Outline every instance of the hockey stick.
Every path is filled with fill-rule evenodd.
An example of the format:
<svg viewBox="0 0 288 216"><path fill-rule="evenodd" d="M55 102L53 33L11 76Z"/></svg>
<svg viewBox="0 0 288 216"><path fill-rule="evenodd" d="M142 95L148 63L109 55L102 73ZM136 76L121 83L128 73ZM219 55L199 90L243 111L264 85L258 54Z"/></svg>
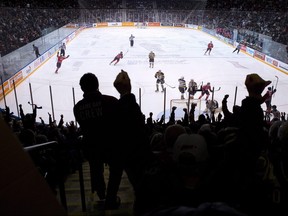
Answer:
<svg viewBox="0 0 288 216"><path fill-rule="evenodd" d="M217 88L219 89L214 90L214 92L217 91L221 90L221 87Z"/></svg>
<svg viewBox="0 0 288 216"><path fill-rule="evenodd" d="M276 81L275 88L273 88L273 85L272 87L272 91L273 97L275 97L275 93L274 90L276 91L279 79L278 76L275 75L275 76L277 80Z"/></svg>
<svg viewBox="0 0 288 216"><path fill-rule="evenodd" d="M35 105L36 109L42 109L42 106L38 107L36 104L32 104L29 100L28 103L29 104L32 106Z"/></svg>
<svg viewBox="0 0 288 216"><path fill-rule="evenodd" d="M275 89L277 89L278 82L279 80L278 76L275 75L275 76L277 80L275 85Z"/></svg>
<svg viewBox="0 0 288 216"><path fill-rule="evenodd" d="M129 49L126 49L128 50L124 53L123 57L128 53Z"/></svg>
<svg viewBox="0 0 288 216"><path fill-rule="evenodd" d="M175 86L172 86L166 83L166 82L163 84L165 84L171 88L173 88L174 90Z"/></svg>

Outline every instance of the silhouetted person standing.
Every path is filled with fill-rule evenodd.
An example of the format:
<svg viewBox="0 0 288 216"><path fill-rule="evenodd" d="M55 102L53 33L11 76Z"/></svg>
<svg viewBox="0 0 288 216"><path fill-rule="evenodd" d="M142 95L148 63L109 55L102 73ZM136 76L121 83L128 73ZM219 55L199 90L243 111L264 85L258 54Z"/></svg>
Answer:
<svg viewBox="0 0 288 216"><path fill-rule="evenodd" d="M105 200L105 209L117 209L120 204L120 199L117 194L121 180L123 169L123 167L118 158L119 152L119 142L115 139L117 139L116 131L118 130L116 125L118 116L118 99L112 96L102 94L99 90L99 83L97 77L92 73L85 73L80 80L80 86L83 92L83 99L78 102L74 107L74 113L76 121L79 123L83 136L82 145L83 152L85 157L88 161L90 166L91 184L91 189L92 193L96 192L100 200ZM104 175L104 164L107 163L109 167L109 176L108 185L106 186Z"/></svg>

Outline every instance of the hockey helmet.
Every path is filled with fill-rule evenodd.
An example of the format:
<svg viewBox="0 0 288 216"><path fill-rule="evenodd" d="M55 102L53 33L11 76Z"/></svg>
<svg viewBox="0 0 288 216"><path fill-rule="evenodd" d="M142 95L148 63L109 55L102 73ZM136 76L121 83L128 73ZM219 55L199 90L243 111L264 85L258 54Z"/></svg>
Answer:
<svg viewBox="0 0 288 216"><path fill-rule="evenodd" d="M184 80L184 77L182 76L181 75L180 79Z"/></svg>
<svg viewBox="0 0 288 216"><path fill-rule="evenodd" d="M210 85L210 82L207 82L207 85Z"/></svg>

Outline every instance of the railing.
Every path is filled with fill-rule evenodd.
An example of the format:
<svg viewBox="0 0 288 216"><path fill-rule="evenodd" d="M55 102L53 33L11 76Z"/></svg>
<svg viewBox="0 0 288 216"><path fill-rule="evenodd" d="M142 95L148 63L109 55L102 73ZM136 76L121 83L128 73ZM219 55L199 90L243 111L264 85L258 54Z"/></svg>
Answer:
<svg viewBox="0 0 288 216"><path fill-rule="evenodd" d="M39 156L40 158L43 153L43 151L50 149L57 151L56 147L57 149L58 142L54 141L50 141L52 142L48 142L31 146L24 147L24 150L29 154L31 158L34 162L37 167L38 165L39 160L38 162ZM80 192L81 197L82 211L85 212L86 210L85 191L84 186L84 182L82 164L83 163L79 162L78 167L79 176ZM67 211L67 202L65 188L65 182L63 178L56 178L58 179L57 184L58 182L60 200L62 205ZM45 178L48 174L47 172L43 173L42 174L45 180ZM53 166L53 163L49 165Z"/></svg>

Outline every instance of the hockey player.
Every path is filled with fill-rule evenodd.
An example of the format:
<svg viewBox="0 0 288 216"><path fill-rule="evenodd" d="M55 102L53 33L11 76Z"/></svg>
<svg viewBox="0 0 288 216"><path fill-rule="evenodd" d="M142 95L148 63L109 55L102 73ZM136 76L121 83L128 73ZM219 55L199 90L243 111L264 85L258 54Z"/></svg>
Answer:
<svg viewBox="0 0 288 216"><path fill-rule="evenodd" d="M39 48L35 45L33 43L33 49L35 53L37 59L39 56L41 56L39 52Z"/></svg>
<svg viewBox="0 0 288 216"><path fill-rule="evenodd" d="M206 97L205 100L207 101L209 97L211 91L212 92L213 92L211 88L210 82L207 82L207 84L202 86L202 91L200 97L197 99L201 99L206 93Z"/></svg>
<svg viewBox="0 0 288 216"><path fill-rule="evenodd" d="M60 47L60 55L65 56L66 45L67 44L63 43L62 44Z"/></svg>
<svg viewBox="0 0 288 216"><path fill-rule="evenodd" d="M178 88L181 94L181 99L185 99L184 94L187 89L186 82L183 76L182 77L178 79L179 84Z"/></svg>
<svg viewBox="0 0 288 216"><path fill-rule="evenodd" d="M155 76L156 80L156 88L155 92L158 92L159 90L159 84L161 85L162 91L160 92L164 92L164 88L163 84L165 83L165 77L164 73L160 70L156 72L154 76Z"/></svg>
<svg viewBox="0 0 288 216"><path fill-rule="evenodd" d="M242 45L239 43L232 53L236 52L236 50L238 55L241 49Z"/></svg>
<svg viewBox="0 0 288 216"><path fill-rule="evenodd" d="M129 36L130 46L133 47L134 43L134 38L136 37L131 34L130 38Z"/></svg>
<svg viewBox="0 0 288 216"><path fill-rule="evenodd" d="M69 56L69 55L65 57L65 56L60 55L59 51L58 53L57 51L57 58L56 69L55 73L58 73L58 71L62 64L62 61L70 57Z"/></svg>
<svg viewBox="0 0 288 216"><path fill-rule="evenodd" d="M115 62L114 65L116 65L120 60L121 59L123 58L123 52L121 51L120 53L116 55L112 61L111 60L110 65L114 62Z"/></svg>
<svg viewBox="0 0 288 216"><path fill-rule="evenodd" d="M152 51L151 51L148 56L149 58L149 67L152 68L154 67L154 63L155 53Z"/></svg>
<svg viewBox="0 0 288 216"><path fill-rule="evenodd" d="M206 50L204 54L205 56L208 51L209 56L211 52L211 51L214 46L212 42L211 40L210 43L209 42Z"/></svg>
<svg viewBox="0 0 288 216"><path fill-rule="evenodd" d="M276 89L272 90L271 86L270 88L269 86L268 89L264 95L264 97L263 95L264 101L266 105L266 113L269 114L270 114L271 110L271 106L272 96L276 91Z"/></svg>
<svg viewBox="0 0 288 216"><path fill-rule="evenodd" d="M213 101L209 99L210 100L206 100L206 107L205 112L207 113L211 113L211 114L215 113L215 112L218 107L218 102L215 100L213 100Z"/></svg>
<svg viewBox="0 0 288 216"><path fill-rule="evenodd" d="M195 79L191 79L189 83L188 84L188 88L187 90L189 94L190 99L194 99L194 96L197 90L198 90L197 87L197 83L193 80Z"/></svg>

